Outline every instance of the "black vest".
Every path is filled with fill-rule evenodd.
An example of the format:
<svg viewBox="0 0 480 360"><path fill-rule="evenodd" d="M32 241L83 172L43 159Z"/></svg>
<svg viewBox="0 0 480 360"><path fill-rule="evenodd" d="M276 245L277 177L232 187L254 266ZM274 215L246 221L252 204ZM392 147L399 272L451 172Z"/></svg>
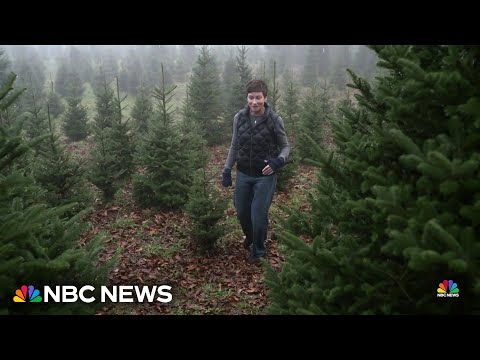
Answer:
<svg viewBox="0 0 480 360"><path fill-rule="evenodd" d="M279 153L276 139L275 126L275 121L278 121L278 115L270 109L270 108L266 103L264 115L258 119L254 127L250 119L249 109L248 105L238 113L237 124L237 139L238 143L237 166L238 170L250 176L263 176L262 170L268 163L264 161L277 157Z"/></svg>

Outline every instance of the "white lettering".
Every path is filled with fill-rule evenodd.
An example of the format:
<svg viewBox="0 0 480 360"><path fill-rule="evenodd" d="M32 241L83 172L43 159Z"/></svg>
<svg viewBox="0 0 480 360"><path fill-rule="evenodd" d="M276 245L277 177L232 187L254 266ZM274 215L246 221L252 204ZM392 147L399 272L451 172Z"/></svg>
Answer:
<svg viewBox="0 0 480 360"><path fill-rule="evenodd" d="M101 301L103 304L106 300L105 301L105 296L107 295L111 302L117 302L117 286L113 286L112 292L109 291L108 287L104 286L102 286L101 289Z"/></svg>
<svg viewBox="0 0 480 360"><path fill-rule="evenodd" d="M147 301L149 302L153 302L157 286L153 286L153 288L151 291L148 286L143 286L141 291L139 291L139 287L137 286L135 286L135 291L137 296L138 302L142 302L144 301L144 297L147 296Z"/></svg>
<svg viewBox="0 0 480 360"><path fill-rule="evenodd" d="M459 297L459 294L457 293L437 293L437 297Z"/></svg>
<svg viewBox="0 0 480 360"><path fill-rule="evenodd" d="M158 294L161 296L165 296L166 298L164 299L160 297L157 297L157 300L163 303L167 303L171 301L172 299L172 294L167 291L163 291L164 289L169 290L171 290L171 286L165 285L163 285L158 287Z"/></svg>
<svg viewBox="0 0 480 360"><path fill-rule="evenodd" d="M459 297L459 294L457 293L451 293L447 294L447 297Z"/></svg>
<svg viewBox="0 0 480 360"><path fill-rule="evenodd" d="M77 290L75 286L71 285L66 285L62 286L62 302L76 302L78 299Z"/></svg>
<svg viewBox="0 0 480 360"><path fill-rule="evenodd" d="M129 286L131 285L127 286L120 286L119 302L133 302L133 298L126 298L126 296L132 296L132 294L133 286Z"/></svg>
<svg viewBox="0 0 480 360"><path fill-rule="evenodd" d="M49 286L44 286L44 302L49 302L49 297L51 297L54 302L60 302L60 298L61 294L60 290L60 286L55 286L55 292L53 292Z"/></svg>
<svg viewBox="0 0 480 360"><path fill-rule="evenodd" d="M142 302L154 302L155 300L164 303L172 302L172 294L168 291L171 290L171 286L166 285L158 286L144 286L122 285L120 286L112 286L110 290L107 286L101 286L101 302L103 303L107 301L123 303ZM89 299L82 298L82 301L86 302L90 302L94 300L93 297ZM88 285L81 289L88 287L92 292L94 288ZM155 298L157 292L159 296Z"/></svg>
<svg viewBox="0 0 480 360"><path fill-rule="evenodd" d="M96 289L93 286L89 285L85 285L80 289L79 296L82 301L86 303L90 303L96 300L95 299L93 296L89 298L85 298L84 295L84 293L86 290L93 291Z"/></svg>

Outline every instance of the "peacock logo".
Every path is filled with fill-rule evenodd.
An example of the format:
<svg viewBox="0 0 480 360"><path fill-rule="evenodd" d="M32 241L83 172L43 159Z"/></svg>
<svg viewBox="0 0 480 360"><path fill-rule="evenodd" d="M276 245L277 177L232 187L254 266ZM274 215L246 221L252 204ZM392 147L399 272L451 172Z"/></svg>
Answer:
<svg viewBox="0 0 480 360"><path fill-rule="evenodd" d="M37 288L36 290L33 285L29 285L28 288L26 285L22 285L21 288L16 290L15 293L16 294L13 298L14 303L15 302L42 302L42 297L40 296L40 292Z"/></svg>
<svg viewBox="0 0 480 360"><path fill-rule="evenodd" d="M439 286L437 290L437 297L459 297L459 289L457 283L453 282L453 280L444 280L443 282L439 284Z"/></svg>

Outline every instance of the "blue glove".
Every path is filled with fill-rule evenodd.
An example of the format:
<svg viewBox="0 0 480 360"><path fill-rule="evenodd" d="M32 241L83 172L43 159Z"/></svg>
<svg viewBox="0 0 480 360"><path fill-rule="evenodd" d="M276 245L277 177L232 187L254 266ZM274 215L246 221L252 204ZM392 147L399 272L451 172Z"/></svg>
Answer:
<svg viewBox="0 0 480 360"><path fill-rule="evenodd" d="M232 186L232 182L231 171L230 169L225 169L223 173L222 174L222 184L225 188L226 187Z"/></svg>
<svg viewBox="0 0 480 360"><path fill-rule="evenodd" d="M280 168L284 165L284 161L282 158L276 157L277 158L270 159L268 162L268 164L273 171L275 171Z"/></svg>

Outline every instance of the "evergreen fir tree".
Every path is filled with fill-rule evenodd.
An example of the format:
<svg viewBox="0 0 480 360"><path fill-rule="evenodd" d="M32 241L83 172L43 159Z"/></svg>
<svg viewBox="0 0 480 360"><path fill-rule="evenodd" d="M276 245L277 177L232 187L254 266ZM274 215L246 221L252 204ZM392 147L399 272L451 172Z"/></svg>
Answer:
<svg viewBox="0 0 480 360"><path fill-rule="evenodd" d="M17 112L15 107L15 103L20 95L27 89L25 88L18 89L13 92L13 84L17 76L13 73L10 73L3 84L0 84L0 125L9 128L15 124L18 112Z"/></svg>
<svg viewBox="0 0 480 360"><path fill-rule="evenodd" d="M220 192L216 188L209 180L204 168L200 168L196 172L192 186L189 193L189 199L186 205L185 210L187 214L192 221L192 226L190 230L190 236L195 241L199 248L200 252L205 252L214 249L216 242L224 233L224 227L218 223L223 217L228 205L228 199L221 196ZM205 148L203 157L207 158L207 151Z"/></svg>
<svg viewBox="0 0 480 360"><path fill-rule="evenodd" d="M355 67L352 66L352 70L357 74L368 80L372 78L375 73L376 67L376 63L378 59L375 52L370 49L364 45L360 45L358 50L356 54L355 63L354 61Z"/></svg>
<svg viewBox="0 0 480 360"><path fill-rule="evenodd" d="M11 62L5 50L5 49L0 48L0 84L4 84L8 77L8 72L11 65Z"/></svg>
<svg viewBox="0 0 480 360"><path fill-rule="evenodd" d="M18 74L18 78L17 87L27 87L27 92L36 91L37 100L40 101L43 96L43 91L45 83L45 66L34 47L20 46L25 48L23 49L24 54L15 60L12 67L16 74ZM25 110L31 107L31 96L27 96L23 97L20 97L16 104L16 106L22 109L21 112L27 111Z"/></svg>
<svg viewBox="0 0 480 360"><path fill-rule="evenodd" d="M97 266L99 252L102 250L100 236L83 247L79 246L79 237L85 225L81 220L84 213L80 213L69 220L63 219L63 214L73 205L56 208L50 208L38 201L42 191L34 183L32 178L24 175L10 165L30 148L21 139L21 122L15 127L0 126L0 287L5 290L0 295L0 313L5 314L94 314L97 305L78 302L70 304L40 303L30 306L26 304L16 304L12 299L22 285L31 285L41 290L44 285L53 286L66 284L81 286L88 284L95 286L104 285L108 279L108 271L114 263L108 262L101 266ZM0 110L4 110L13 103L5 97L11 91L15 76L11 76L0 94ZM10 95L10 100L15 99L20 92Z"/></svg>
<svg viewBox="0 0 480 360"><path fill-rule="evenodd" d="M317 83L318 73L318 58L319 50L318 46L313 45L309 45L307 52L307 54L305 59L305 63L303 71L303 85L311 88L315 84Z"/></svg>
<svg viewBox="0 0 480 360"><path fill-rule="evenodd" d="M134 165L133 162L133 156L134 150L131 133L128 124L129 118L123 121L123 112L125 108L121 106L127 95L121 99L118 81L116 77L117 95L115 101L116 110L114 119L111 130L111 135L109 140L109 144L113 158L115 158L116 168L120 173L119 180L123 182L129 180L132 173Z"/></svg>
<svg viewBox="0 0 480 360"><path fill-rule="evenodd" d="M280 97L278 86L278 84L276 80L276 63L274 60L273 65L273 76L272 87L268 96L269 102L273 111L276 111L277 107L277 104Z"/></svg>
<svg viewBox="0 0 480 360"><path fill-rule="evenodd" d="M300 112L299 99L299 88L292 78L286 82L286 89L283 98L279 105L279 113L284 121L286 131L289 137L289 141L295 142Z"/></svg>
<svg viewBox="0 0 480 360"><path fill-rule="evenodd" d="M64 126L63 128L66 135L70 141L79 141L85 139L88 134L87 121L88 115L86 107L81 104L83 92L83 87L77 74L72 72L70 87L68 92L69 96L67 99L67 109L64 115Z"/></svg>
<svg viewBox="0 0 480 360"><path fill-rule="evenodd" d="M153 94L157 106L156 113L144 141L141 145L138 153L137 164L143 168L140 174L133 175L134 196L138 204L143 207L178 208L187 202L188 191L192 182L192 175L193 169L187 165L191 164L191 150L184 144L179 132L173 125L173 114L171 102L176 86L172 85L167 89L163 69L161 65L161 86L154 89Z"/></svg>
<svg viewBox="0 0 480 360"><path fill-rule="evenodd" d="M234 81L230 89L230 100L228 116L229 116L228 120L229 128L230 129L232 125L234 115L241 109L246 106L246 94L245 94L247 83L253 79L252 71L247 61L247 57L248 47L243 46L237 49L238 53L235 60L235 74Z"/></svg>
<svg viewBox="0 0 480 360"><path fill-rule="evenodd" d="M78 73L80 81L83 85L87 82L92 82L93 78L93 73L92 62L89 55L89 52L76 47L77 46L70 46L69 61L69 65L70 69L74 69Z"/></svg>
<svg viewBox="0 0 480 360"><path fill-rule="evenodd" d="M348 78L347 71L347 67L352 63L351 58L352 47L349 45L336 45L333 52L330 71L332 75L330 79L333 86L338 90L344 92L347 85Z"/></svg>
<svg viewBox="0 0 480 360"><path fill-rule="evenodd" d="M100 65L96 67L95 75L93 79L92 88L93 91L95 95L104 93L104 83L106 82L108 86L110 84L112 80L108 81L107 82L105 72L102 65Z"/></svg>
<svg viewBox="0 0 480 360"><path fill-rule="evenodd" d="M207 46L202 46L196 65L193 69L193 73L189 85L189 93L195 121L197 121L205 135L208 144L211 145L222 143L226 129L226 124L222 122L218 115L220 107L220 94L219 77L215 60Z"/></svg>
<svg viewBox="0 0 480 360"><path fill-rule="evenodd" d="M332 114L333 110L333 108L331 102L331 87L327 80L325 78L324 80L320 85L321 96L320 99L320 106L321 112L323 116L323 119L327 120L328 117Z"/></svg>
<svg viewBox="0 0 480 360"><path fill-rule="evenodd" d="M50 91L48 94L47 101L48 105L49 103L50 115L55 119L62 115L65 110L65 106L62 99L59 95L59 94L54 91L54 82L50 80L51 84Z"/></svg>
<svg viewBox="0 0 480 360"><path fill-rule="evenodd" d="M99 76L102 80L101 88L99 88L95 95L96 110L97 114L94 118L97 127L102 130L107 128L111 128L113 123L116 116L117 109L116 108L115 101L114 92L110 86L107 82L105 75L100 68L101 73Z"/></svg>
<svg viewBox="0 0 480 360"><path fill-rule="evenodd" d="M135 123L136 130L141 133L145 133L148 129L148 122L151 117L153 113L153 106L151 100L145 87L142 85L139 89L137 98L136 96L134 107L131 112L131 117L134 119Z"/></svg>
<svg viewBox="0 0 480 360"><path fill-rule="evenodd" d="M161 68L163 64L164 70L163 76L165 79L165 83L167 87L173 84L172 76L170 71L165 60L165 52L166 48L158 45L153 45L149 47L146 57L146 62L144 66L145 70L144 76L145 76L143 80L147 89L151 90L158 85L158 79L162 79Z"/></svg>
<svg viewBox="0 0 480 360"><path fill-rule="evenodd" d="M264 60L262 63L262 70L261 74L262 74L261 78L267 85L270 88L269 84L270 80L267 74L266 67L266 63Z"/></svg>
<svg viewBox="0 0 480 360"><path fill-rule="evenodd" d="M196 169L203 168L206 164L207 158L203 154L204 147L206 143L205 137L198 123L194 121L192 108L187 84L186 98L184 99L181 113L182 117L179 123L179 128L184 144L188 144L188 148L191 150L190 155L190 164L192 169Z"/></svg>
<svg viewBox="0 0 480 360"><path fill-rule="evenodd" d="M62 59L61 61L60 59L60 64L58 67L55 78L55 91L63 97L65 97L69 96L68 89L70 82L70 72L66 59Z"/></svg>
<svg viewBox="0 0 480 360"><path fill-rule="evenodd" d="M45 197L45 201L49 206L54 207L60 206L71 203L77 204L64 215L72 216L87 207L91 205L92 197L83 177L84 170L77 161L72 158L66 147L55 133L49 110L49 106L47 104L47 111L49 128L48 137L36 147L36 155L33 165L33 175L36 181L42 188L46 190Z"/></svg>
<svg viewBox="0 0 480 360"><path fill-rule="evenodd" d="M27 110L26 115L26 120L24 124L26 130L26 134L29 139L33 139L48 132L47 116L41 107L38 101L37 95L38 93L35 88L32 89L26 94L32 97L31 98L30 106Z"/></svg>
<svg viewBox="0 0 480 360"><path fill-rule="evenodd" d="M277 77L285 71L287 58L291 45L266 45L265 47L266 53L265 57L267 60L270 66L275 66L276 68Z"/></svg>
<svg viewBox="0 0 480 360"><path fill-rule="evenodd" d="M197 53L196 55L197 50L194 45L180 45L180 56L184 61L188 71L190 71L197 57Z"/></svg>
<svg viewBox="0 0 480 360"><path fill-rule="evenodd" d="M144 77L144 71L143 66L141 60L134 50L130 50L125 62L122 66L122 70L120 76L123 72L125 78L121 89L129 94L133 95L137 95L137 91L141 84Z"/></svg>
<svg viewBox="0 0 480 360"><path fill-rule="evenodd" d="M298 103L299 99L299 90L292 77L286 76L286 91L282 102L280 102L278 114L281 116L284 121L285 129L289 139L290 149L289 161L288 166L283 167L277 171L278 176L277 189L281 191L289 191L291 181L298 172L299 164L297 160L296 137L300 107Z"/></svg>
<svg viewBox="0 0 480 360"><path fill-rule="evenodd" d="M332 78L332 82L336 89L343 92L344 91L347 84L347 72L345 67L341 64L337 64L334 69L333 71Z"/></svg>
<svg viewBox="0 0 480 360"><path fill-rule="evenodd" d="M326 94L322 94L320 93L317 85L310 88L310 93L305 98L302 105L301 122L300 122L298 138L296 142L298 149L299 157L303 159L310 158L313 156L313 150L306 136L310 137L318 144L323 144L323 125L326 120L326 115L323 111L322 106L323 98L327 96Z"/></svg>
<svg viewBox="0 0 480 360"><path fill-rule="evenodd" d="M108 144L109 139L108 134L111 130L107 128L104 129L94 126L94 137L96 146L92 152L92 158L89 176L90 181L102 191L103 200L107 203L112 201L116 192L119 187L119 182L118 180L121 174L117 169L116 162L110 151Z"/></svg>
<svg viewBox="0 0 480 360"><path fill-rule="evenodd" d="M296 162L295 147L293 144L290 144L290 149L291 147L288 163L283 167L277 170L277 188L279 191L288 192L291 190L291 184L294 178L298 174L299 164L297 160Z"/></svg>
<svg viewBox="0 0 480 360"><path fill-rule="evenodd" d="M12 106L0 111L0 124L2 124L7 126L13 125L16 121L18 117L18 110L16 107Z"/></svg>
<svg viewBox="0 0 480 360"><path fill-rule="evenodd" d="M186 77L188 72L188 70L183 59L178 57L175 61L174 68L174 80L178 82L182 82L182 83L186 81Z"/></svg>
<svg viewBox="0 0 480 360"><path fill-rule="evenodd" d="M310 197L311 213L302 232L313 239L312 245L305 244L289 224L282 236L290 251L286 264L279 274L270 271L267 279L273 304L270 309L274 313L313 314L479 314L480 308L477 299L480 294L479 268L480 252L480 213L477 208L480 195L480 137L479 67L480 47L476 46L372 46L380 58L379 65L389 71L378 79L378 87L374 88L366 81L350 72L353 82L350 86L357 90L358 107L344 107L343 115L333 122L336 153L320 150L313 140L312 147L317 147L314 163L321 168L315 196ZM460 290L458 298L437 298L437 289L444 280L453 280Z"/></svg>
<svg viewBox="0 0 480 360"><path fill-rule="evenodd" d="M222 75L221 80L222 78L222 85L221 102L223 106L225 115L228 121L228 117L236 110L231 110L232 92L232 88L235 81L236 72L235 67L236 61L232 53L224 63ZM233 124L233 117L231 120Z"/></svg>
<svg viewBox="0 0 480 360"><path fill-rule="evenodd" d="M321 79L325 80L328 78L331 66L330 51L331 53L330 48L332 46L326 45L322 45L318 46L317 58L318 68L318 73L321 78Z"/></svg>
<svg viewBox="0 0 480 360"><path fill-rule="evenodd" d="M117 58L113 53L111 50L108 50L102 57L101 67L107 83L109 83L113 82L116 77L118 77L118 70L119 72Z"/></svg>
<svg viewBox="0 0 480 360"><path fill-rule="evenodd" d="M104 75L102 89L98 88L96 95L97 114L95 118L95 123L93 127L95 142L96 146L92 153L92 159L89 173L89 177L92 183L102 191L103 200L108 203L112 201L116 192L120 186L120 180L124 171L119 159L115 155L113 149L118 147L118 143L113 132L113 124L117 122L118 112L113 91L107 83Z"/></svg>
<svg viewBox="0 0 480 360"><path fill-rule="evenodd" d="M129 53L125 61L125 63L122 67L124 72L127 76L126 83L123 89L128 93L135 96L138 94L138 90L140 86L144 85L145 72L143 63L141 55L138 54L138 51L131 49L133 50L129 50Z"/></svg>

